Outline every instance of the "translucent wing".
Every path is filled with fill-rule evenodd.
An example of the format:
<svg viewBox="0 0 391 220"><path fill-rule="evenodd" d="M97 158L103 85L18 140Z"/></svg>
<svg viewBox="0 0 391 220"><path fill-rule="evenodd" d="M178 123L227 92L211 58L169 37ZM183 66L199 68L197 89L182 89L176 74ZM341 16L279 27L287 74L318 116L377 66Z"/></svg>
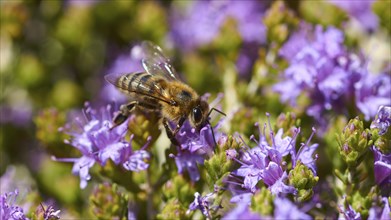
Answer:
<svg viewBox="0 0 391 220"><path fill-rule="evenodd" d="M162 101L171 104L172 101L169 98L161 84L160 81L155 78L155 80L150 79L153 77L151 74L143 72L139 72L137 73L130 73L121 75L117 74L111 74L105 75L105 80L117 87L122 92L129 95L134 98L141 100L146 97L154 99L157 101Z"/></svg>
<svg viewBox="0 0 391 220"><path fill-rule="evenodd" d="M172 66L169 59L165 56L161 48L153 43L148 41L144 41L143 43L142 41L141 47L143 55L142 63L143 67L149 74L156 75L160 75L164 77L169 80L180 80L176 73L175 69Z"/></svg>

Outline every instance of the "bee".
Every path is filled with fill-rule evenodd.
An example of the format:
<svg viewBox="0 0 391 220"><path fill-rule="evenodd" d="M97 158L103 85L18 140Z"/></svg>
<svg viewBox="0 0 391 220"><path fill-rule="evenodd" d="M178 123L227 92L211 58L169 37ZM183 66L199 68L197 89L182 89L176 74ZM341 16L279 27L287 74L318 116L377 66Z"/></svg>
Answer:
<svg viewBox="0 0 391 220"><path fill-rule="evenodd" d="M126 104L120 106L119 112L114 116L113 121L114 127L124 123L135 107L145 111L150 111L157 112L161 118L168 137L174 145L179 145L175 137L187 118L193 128L194 126L199 132L203 126L209 124L209 115L214 110L226 115L215 108L210 109L209 104L200 97L195 90L180 80L175 70L172 66L169 59L164 55L160 47L150 42L146 41L140 45L144 57L141 62L145 72L127 73L122 75L112 74L106 75L105 79L116 87L122 92L131 97L132 101ZM169 125L170 121L177 125L173 128Z"/></svg>

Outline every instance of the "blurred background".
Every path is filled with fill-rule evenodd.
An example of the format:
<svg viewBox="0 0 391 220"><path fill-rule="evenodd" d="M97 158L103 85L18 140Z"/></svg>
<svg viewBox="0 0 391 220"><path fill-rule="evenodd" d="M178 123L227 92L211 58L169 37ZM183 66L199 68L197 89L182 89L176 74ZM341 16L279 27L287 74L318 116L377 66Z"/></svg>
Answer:
<svg viewBox="0 0 391 220"><path fill-rule="evenodd" d="M390 1L370 1L370 6L355 6L343 1L286 1L283 8L274 1L229 1L134 1L116 0L112 1L68 0L33 1L1 0L0 65L1 87L0 101L1 125L0 138L1 142L0 155L1 192L6 192L10 184L37 192L35 199L54 199L56 204L76 216L85 216L86 192L79 189L79 179L71 174L72 164L53 162L49 156L68 157L78 155L74 148L62 142L68 135L57 131L69 120L69 112L80 110L86 101L99 105L127 100L105 82L103 76L110 73L124 73L140 70L140 63L132 58L132 47L144 40L149 40L162 47L183 79L200 94L211 93L214 98L220 91L231 98L224 100L223 110L228 113L240 103L247 108L230 117L231 126L225 129L229 132L239 131L249 137L254 129L246 125L252 124L268 110L275 117L281 112L295 111L300 115L301 109L293 109L280 103L278 95L271 92L270 87L276 81L281 70L287 66L286 62L275 58L278 50L301 21L326 26L331 25L345 30L346 44L375 60L370 67L373 72L382 72L390 61ZM303 125L314 123L309 117L303 119ZM248 123L241 124L242 117L248 117Z"/></svg>

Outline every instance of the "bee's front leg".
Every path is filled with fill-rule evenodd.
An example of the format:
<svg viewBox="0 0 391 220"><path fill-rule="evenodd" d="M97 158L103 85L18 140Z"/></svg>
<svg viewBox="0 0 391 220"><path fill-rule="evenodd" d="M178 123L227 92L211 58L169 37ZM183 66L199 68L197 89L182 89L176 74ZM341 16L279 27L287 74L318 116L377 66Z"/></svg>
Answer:
<svg viewBox="0 0 391 220"><path fill-rule="evenodd" d="M112 129L120 125L126 121L130 114L138 104L139 104L138 101L133 101L126 104L120 106L120 109L116 114L113 119L113 123L114 125L109 129Z"/></svg>
<svg viewBox="0 0 391 220"><path fill-rule="evenodd" d="M179 146L179 145L178 141L177 141L175 136L177 132L173 131L170 126L167 120L164 117L163 122L163 124L165 128L167 135L171 142L173 144L177 146Z"/></svg>

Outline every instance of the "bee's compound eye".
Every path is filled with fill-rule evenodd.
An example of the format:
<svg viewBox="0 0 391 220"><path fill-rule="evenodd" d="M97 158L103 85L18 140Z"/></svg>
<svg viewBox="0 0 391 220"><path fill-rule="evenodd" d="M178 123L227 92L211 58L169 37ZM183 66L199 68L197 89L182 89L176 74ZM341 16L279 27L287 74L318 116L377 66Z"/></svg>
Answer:
<svg viewBox="0 0 391 220"><path fill-rule="evenodd" d="M198 107L194 108L193 109L193 113L192 111L193 115L193 119L195 123L200 123L202 119L202 112L200 108Z"/></svg>

